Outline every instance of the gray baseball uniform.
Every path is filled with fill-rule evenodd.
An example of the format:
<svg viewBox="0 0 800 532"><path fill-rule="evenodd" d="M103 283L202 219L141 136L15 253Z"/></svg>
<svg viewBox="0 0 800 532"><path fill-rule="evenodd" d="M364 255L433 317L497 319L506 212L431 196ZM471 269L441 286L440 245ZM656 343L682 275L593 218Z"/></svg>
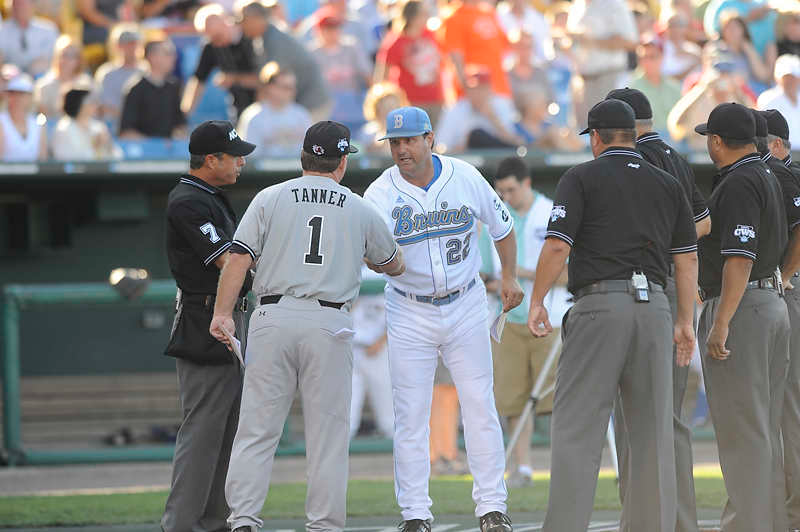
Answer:
<svg viewBox="0 0 800 532"><path fill-rule="evenodd" d="M298 388L302 396L308 464L307 530L335 530L344 528L348 464L349 420L352 373L352 318L347 311L359 290L362 258L379 265L390 262L398 251L394 239L375 209L351 191L326 177L307 175L264 189L254 198L234 236L233 252L247 251L257 264L253 288L261 304L251 316L248 336L245 377L240 416L226 484L226 497L231 508L230 527L262 525L258 516L267 495L273 459L288 411Z"/></svg>

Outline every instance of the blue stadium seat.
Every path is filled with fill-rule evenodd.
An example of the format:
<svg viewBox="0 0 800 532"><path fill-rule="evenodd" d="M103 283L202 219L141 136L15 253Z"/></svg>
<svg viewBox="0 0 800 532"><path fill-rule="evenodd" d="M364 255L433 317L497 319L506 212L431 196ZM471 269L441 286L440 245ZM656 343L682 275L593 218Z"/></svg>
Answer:
<svg viewBox="0 0 800 532"><path fill-rule="evenodd" d="M142 140L115 140L123 151L125 159L136 160L154 160L165 159L186 158L185 151L180 157L176 157L173 152L173 145L175 142L170 139L160 138L150 138Z"/></svg>

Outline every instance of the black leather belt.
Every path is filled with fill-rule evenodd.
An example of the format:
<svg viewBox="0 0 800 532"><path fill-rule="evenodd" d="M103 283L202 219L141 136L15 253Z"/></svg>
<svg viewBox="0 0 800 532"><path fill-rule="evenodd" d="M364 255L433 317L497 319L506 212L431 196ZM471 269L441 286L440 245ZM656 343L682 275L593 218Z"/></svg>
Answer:
<svg viewBox="0 0 800 532"><path fill-rule="evenodd" d="M575 301L587 295L598 293L623 292L633 294L634 290L629 280L603 280L587 285L579 289L575 292L573 297ZM650 292L663 293L663 287L653 282L648 282Z"/></svg>
<svg viewBox="0 0 800 532"><path fill-rule="evenodd" d="M777 280L773 277L766 278L757 280L749 281L746 286L745 290L754 289L769 289L779 291ZM707 289L699 288L698 293L702 302L719 296L721 292L721 288Z"/></svg>
<svg viewBox="0 0 800 532"><path fill-rule="evenodd" d="M191 294L181 293L181 303L184 304L188 303L201 305L207 308L213 308L216 297L215 295ZM247 298L237 298L234 309L239 311L246 312L248 307L248 303Z"/></svg>
<svg viewBox="0 0 800 532"><path fill-rule="evenodd" d="M274 304L278 303L283 296L281 295L266 295L261 297L259 301L261 305ZM345 303L341 303L333 302L322 300L317 300L320 306L324 307L328 307L337 309L341 309Z"/></svg>

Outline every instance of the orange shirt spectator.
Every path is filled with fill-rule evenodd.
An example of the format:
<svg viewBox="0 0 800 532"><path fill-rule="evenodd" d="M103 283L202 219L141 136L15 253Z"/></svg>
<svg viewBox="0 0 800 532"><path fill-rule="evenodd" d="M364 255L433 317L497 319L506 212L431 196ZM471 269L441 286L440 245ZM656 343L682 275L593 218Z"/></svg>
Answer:
<svg viewBox="0 0 800 532"><path fill-rule="evenodd" d="M464 68L466 64L482 65L490 71L492 88L497 95L511 96L510 85L502 65L504 56L509 48L509 42L499 23L494 7L481 0L464 0L444 19L440 33L440 41L444 49L448 51L454 63L459 83L457 90L459 97L463 94Z"/></svg>

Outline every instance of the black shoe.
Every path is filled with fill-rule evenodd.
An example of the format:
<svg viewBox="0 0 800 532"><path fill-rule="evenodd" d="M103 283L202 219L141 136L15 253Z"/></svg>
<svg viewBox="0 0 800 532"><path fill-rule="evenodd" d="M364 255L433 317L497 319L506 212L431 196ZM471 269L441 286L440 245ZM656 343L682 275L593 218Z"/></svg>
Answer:
<svg viewBox="0 0 800 532"><path fill-rule="evenodd" d="M254 532L254 528L249 525L245 525L247 526L240 526L232 530L231 532Z"/></svg>
<svg viewBox="0 0 800 532"><path fill-rule="evenodd" d="M431 532L431 524L430 520L413 519L411 520L406 520L402 522L397 526L400 532Z"/></svg>
<svg viewBox="0 0 800 532"><path fill-rule="evenodd" d="M511 532L513 529L510 518L504 513L497 511L493 511L485 514L479 518L480 528L481 532Z"/></svg>

